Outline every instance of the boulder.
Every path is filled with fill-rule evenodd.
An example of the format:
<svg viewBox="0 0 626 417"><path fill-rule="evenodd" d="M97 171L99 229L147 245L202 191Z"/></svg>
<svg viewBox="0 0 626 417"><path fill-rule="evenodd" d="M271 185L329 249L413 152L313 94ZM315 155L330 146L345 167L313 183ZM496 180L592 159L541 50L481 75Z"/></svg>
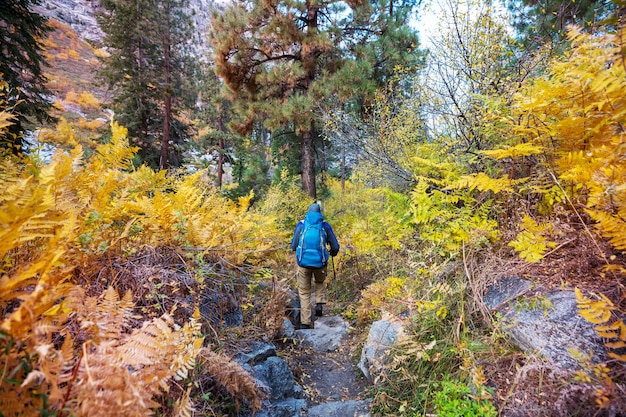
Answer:
<svg viewBox="0 0 626 417"><path fill-rule="evenodd" d="M331 352L336 350L340 345L349 327L348 323L339 316L330 316L326 317L319 317L314 323L314 329L296 330L296 334L303 344L311 346L314 349L321 352Z"/></svg>
<svg viewBox="0 0 626 417"><path fill-rule="evenodd" d="M360 360L358 364L359 368L370 383L377 383L383 374L385 362L386 363L389 351L401 334L404 327L402 323L398 321L386 320L380 320L373 323L371 327L367 338L362 350Z"/></svg>
<svg viewBox="0 0 626 417"><path fill-rule="evenodd" d="M285 400L293 397L302 398L302 389L294 383L294 379L293 374L287 363L282 359L276 356L268 357L265 361L253 367L253 375L264 384L263 385L269 388L269 393L272 400Z"/></svg>
<svg viewBox="0 0 626 417"><path fill-rule="evenodd" d="M532 288L532 282L516 277L509 277L490 287L484 298L485 304L494 312L500 312L505 322L505 330L510 336L515 345L530 354L538 354L544 357L555 366L572 370L579 368L579 363L570 355L570 349L592 355L592 360L597 363L606 360L606 350L601 339L596 333L592 325L578 314L574 291L553 291L538 295L544 300L548 299L550 303L534 303L525 298L525 294Z"/></svg>
<svg viewBox="0 0 626 417"><path fill-rule="evenodd" d="M258 386L269 396L263 403L263 409L257 413L255 417L299 417L306 410L307 405L302 388L295 383L292 371L284 360L276 356L276 347L271 343L258 343L252 344L252 350L235 358L257 381Z"/></svg>

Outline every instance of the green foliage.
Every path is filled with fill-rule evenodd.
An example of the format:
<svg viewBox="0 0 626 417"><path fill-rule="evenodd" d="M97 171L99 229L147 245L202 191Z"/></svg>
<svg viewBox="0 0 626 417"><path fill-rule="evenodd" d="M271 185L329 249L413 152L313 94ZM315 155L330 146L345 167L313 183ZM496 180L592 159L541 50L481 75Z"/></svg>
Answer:
<svg viewBox="0 0 626 417"><path fill-rule="evenodd" d="M491 401L474 399L469 387L459 382L451 381L441 381L441 390L434 392L434 407L438 417L455 417L459 416L470 417L496 417L498 413Z"/></svg>
<svg viewBox="0 0 626 417"><path fill-rule="evenodd" d="M443 275L437 272L445 266L430 265L430 268L422 270L419 277L414 278L390 277L383 286L377 282L364 292L364 301L367 296L388 315L397 315L398 307L408 310L411 320L406 329L404 336L399 339L392 351L392 358L387 368L387 373L374 401L376 412L386 416L400 412L406 415L423 415L432 412L451 412L454 407L469 407L488 413L493 412L493 405L488 401L490 397L482 367L476 364L483 358L493 354L494 346L481 342L470 318L466 313L469 308L466 296L467 284L461 274ZM449 388L450 401L446 401L440 393L439 401L435 400L438 387L448 379L470 380L472 385L472 397L466 395L467 386Z"/></svg>
<svg viewBox="0 0 626 417"><path fill-rule="evenodd" d="M516 301L515 306L516 311L528 311L539 310L543 311L544 318L548 315L550 311L554 310L555 308L553 304L549 298L545 295L536 295L532 296L526 296L522 297Z"/></svg>
<svg viewBox="0 0 626 417"><path fill-rule="evenodd" d="M293 133L301 139L290 143L300 149L302 186L312 198L317 196L315 173L316 152L319 147L320 108L323 113L348 101L364 103L370 101L376 86L392 74L396 64L419 61L418 38L407 24L414 3L408 2L396 8L395 13L386 13L386 6L376 3L348 3L337 1L322 3L296 3L281 1L274 4L253 0L230 4L222 11L216 11L212 19L210 36L212 41L216 72L227 86L226 97L234 103L233 110L235 117L230 124L239 134L249 134L256 128L255 124L261 122L264 128L283 133ZM363 30L351 30L360 26Z"/></svg>
<svg viewBox="0 0 626 417"><path fill-rule="evenodd" d="M3 2L0 17L0 38L3 46L0 55L0 84L6 84L6 88L12 92L4 106L9 107L14 107L15 122L6 129L0 130L0 147L18 156L23 150L23 135L30 117L41 123L50 120L49 112L52 104L49 99L50 91L46 85L47 79L44 73L45 63L45 58L42 40L50 30L47 18L33 11L34 6L41 4L41 0L16 0L8 2Z"/></svg>
<svg viewBox="0 0 626 417"><path fill-rule="evenodd" d="M556 46L566 38L568 25L576 25L586 28L597 28L598 24L616 9L618 2L607 0L580 0L576 1L546 0L539 2L531 0L508 0L507 4L514 17L514 23L519 32L523 42L530 48L536 48L545 43L549 44L553 42Z"/></svg>
<svg viewBox="0 0 626 417"><path fill-rule="evenodd" d="M340 236L347 255L354 256L374 256L381 255L389 249L400 249L406 242L413 232L407 217L408 202L407 197L384 188L366 188L347 181L343 189L337 180L328 180L328 187L333 198L328 200L325 204L325 217L329 220Z"/></svg>
<svg viewBox="0 0 626 417"><path fill-rule="evenodd" d="M178 112L185 108L183 100L188 94L184 80L191 77L192 66L186 46L192 30L192 21L186 13L187 0L131 0L105 0L100 3L103 10L98 16L98 22L105 34L104 42L111 55L101 57L102 65L99 74L115 92L112 105L117 120L128 129L130 138L140 150L141 161L154 168L171 166L177 166L178 156L169 152L170 142L181 143L186 136L187 123ZM170 140L162 141L163 135Z"/></svg>

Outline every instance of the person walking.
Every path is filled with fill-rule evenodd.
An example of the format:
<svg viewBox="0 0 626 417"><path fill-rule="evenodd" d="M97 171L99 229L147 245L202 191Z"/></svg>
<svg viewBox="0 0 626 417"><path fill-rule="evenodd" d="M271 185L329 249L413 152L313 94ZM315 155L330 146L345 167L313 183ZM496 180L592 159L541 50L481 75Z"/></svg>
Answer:
<svg viewBox="0 0 626 417"><path fill-rule="evenodd" d="M316 316L323 316L323 306L327 301L326 283L325 282L327 274L326 269L329 256L335 257L341 248L330 224L325 221L318 203L313 203L309 207L304 219L298 222L295 228L290 248L295 252L297 265L297 283L300 302L300 329L309 329L313 328L311 305L311 291L314 282L314 293L316 305L315 312ZM330 251L326 247L330 245Z"/></svg>

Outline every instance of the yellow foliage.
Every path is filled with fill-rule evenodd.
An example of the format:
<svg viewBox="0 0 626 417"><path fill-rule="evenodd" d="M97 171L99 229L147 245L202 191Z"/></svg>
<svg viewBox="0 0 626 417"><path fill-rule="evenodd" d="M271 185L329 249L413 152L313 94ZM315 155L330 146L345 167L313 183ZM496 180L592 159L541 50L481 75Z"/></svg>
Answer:
<svg viewBox="0 0 626 417"><path fill-rule="evenodd" d="M546 235L554 234L554 229L551 223L539 224L525 213L521 223L521 230L513 241L507 244L512 247L518 252L521 258L531 263L540 261L547 250L556 246L556 243L547 240Z"/></svg>
<svg viewBox="0 0 626 417"><path fill-rule="evenodd" d="M504 148L489 150L485 150L481 151L481 153L491 158L496 159L503 159L510 158L515 159L521 157L536 155L540 154L544 151L544 147L535 145L531 143L518 143L516 145Z"/></svg>
<svg viewBox="0 0 626 417"><path fill-rule="evenodd" d="M496 221L488 217L490 205L488 201L477 208L473 208L474 200L465 190L461 189L440 190L436 189L429 191L428 182L421 180L411 193L411 206L412 222L418 226L423 239L435 243L444 253L454 253L459 251L464 244L479 246L499 238L499 234ZM460 187L462 181L458 180L455 185Z"/></svg>
<svg viewBox="0 0 626 417"><path fill-rule="evenodd" d="M97 119L89 121L85 118L81 118L76 122L76 126L80 129L90 130L94 131L101 128L105 126L105 122Z"/></svg>
<svg viewBox="0 0 626 417"><path fill-rule="evenodd" d="M610 340L604 343L609 350L619 350L617 351L609 351L609 356L622 362L626 362L626 355L619 353L621 349L626 348L626 325L623 319L614 319L613 312L620 312L615 306L604 294L600 294L598 300L593 300L587 297L577 288L575 288L575 293L579 314L586 320L593 324L596 331L599 336Z"/></svg>
<svg viewBox="0 0 626 417"><path fill-rule="evenodd" d="M92 94L87 92L82 92L79 96L73 89L66 94L65 98L65 102L79 105L83 110L96 110L100 109L100 103L98 99Z"/></svg>
<svg viewBox="0 0 626 417"><path fill-rule="evenodd" d="M129 146L124 128L113 122L111 142L100 146L91 158L86 159L79 145L66 152L58 151L47 165L27 158L19 163L10 158L0 159L0 342L4 376L0 381L0 408L6 416L16 413L33 414L38 410L59 410L62 403L75 415L148 415L156 404L154 398L168 389L171 381L187 378L202 343L198 312L184 324L175 324L168 314L145 321L141 328L131 329L130 321L138 322L130 292L121 298L111 287L96 297L86 297L84 289L75 285L73 268L88 265L94 255L124 256L149 247L172 247L191 246L197 251L218 255L233 263L250 262L271 256L278 235L271 216L262 216L248 208L251 195L235 203L221 197L217 190L203 183L202 174L171 176L142 167L135 170L132 164L135 149ZM53 132L70 143L72 130ZM191 408L188 398L179 401L181 413Z"/></svg>
<svg viewBox="0 0 626 417"><path fill-rule="evenodd" d="M324 203L324 216L334 229L343 248L343 253L354 255L378 255L390 248L399 249L413 231L408 222L407 212L408 208L408 201L404 196L384 188L369 188L347 181L343 190L339 181L329 179L328 187L333 198Z"/></svg>
<svg viewBox="0 0 626 417"><path fill-rule="evenodd" d="M513 120L521 120L525 123L515 123L510 127L516 136L525 138L538 149L545 148L545 160L555 169L560 181L576 186L575 191L586 198L585 208L596 223L596 229L619 250L626 251L625 223L626 207L626 160L622 157L626 148L626 134L623 128L626 104L626 68L620 64L623 59L623 39L626 34L626 27L622 26L616 29L614 33L602 32L587 34L571 27L569 34L571 47L565 56L552 62L549 73L533 82L521 91L515 99Z"/></svg>
<svg viewBox="0 0 626 417"><path fill-rule="evenodd" d="M401 304L401 300L405 301L409 289L406 277L388 277L387 279L375 282L362 291L361 298L357 312L360 320L364 321L379 318L383 312L397 313L403 309L408 308L406 303Z"/></svg>
<svg viewBox="0 0 626 417"><path fill-rule="evenodd" d="M424 291L423 282L405 277L391 277L375 282L362 291L361 298L357 312L360 320L365 321L381 317L387 313L394 315L407 311L412 311L422 316L432 315L437 319L445 319L448 314L448 308L444 301L449 299L452 292L451 286L446 283L440 283L429 287ZM419 297L415 295L421 293Z"/></svg>
<svg viewBox="0 0 626 417"><path fill-rule="evenodd" d="M516 182L506 177L495 179L490 177L481 171L480 173L461 176L452 186L459 189L466 188L471 191L475 189L482 191L491 191L497 194L503 191L511 191L512 185Z"/></svg>
<svg viewBox="0 0 626 417"><path fill-rule="evenodd" d="M2 130L12 125L14 123L10 120L14 117L13 115L9 113L4 111L0 111L0 130Z"/></svg>
<svg viewBox="0 0 626 417"><path fill-rule="evenodd" d="M99 58L106 58L110 56L110 54L105 50L101 48L99 48L94 50L94 55Z"/></svg>

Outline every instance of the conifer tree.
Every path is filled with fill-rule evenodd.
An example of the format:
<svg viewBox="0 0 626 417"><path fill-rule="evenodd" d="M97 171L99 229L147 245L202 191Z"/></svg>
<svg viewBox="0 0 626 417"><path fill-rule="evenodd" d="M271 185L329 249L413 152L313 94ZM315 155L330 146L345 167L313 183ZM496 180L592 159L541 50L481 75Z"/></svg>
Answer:
<svg viewBox="0 0 626 417"><path fill-rule="evenodd" d="M228 98L232 100L236 118L232 125L240 134L250 133L258 120L271 131L294 132L301 143L291 145L300 148L302 187L311 197L316 197L315 166L321 109L352 102L361 106L369 101L377 86L381 85L399 63L409 67L420 61L417 36L406 24L415 3L409 2L398 4L385 0L380 2L320 0L289 1L285 0L242 0L213 15L211 35L216 71L228 87Z"/></svg>
<svg viewBox="0 0 626 417"><path fill-rule="evenodd" d="M193 24L185 11L189 0L102 0L101 5L104 10L97 19L105 35L104 43L110 50L110 56L103 59L104 65L100 73L114 92L113 108L117 118L129 131L129 135L140 148L140 155L150 166L166 169L178 162L176 153L172 153L171 142L182 141L186 128L176 116L183 102L176 99L185 96L183 89L184 81L190 71L188 43Z"/></svg>
<svg viewBox="0 0 626 417"><path fill-rule="evenodd" d="M575 24L585 27L597 27L600 22L609 16L611 12L615 10L617 2L613 0L574 0L508 0L508 6L515 19L515 25L527 45L542 45L548 42L553 42L557 44L565 38L568 25Z"/></svg>
<svg viewBox="0 0 626 417"><path fill-rule="evenodd" d="M17 115L12 125L0 137L0 148L9 149L12 154L21 154L23 146L24 125L32 116L39 122L51 119L48 112L52 104L48 98L50 92L45 85L47 80L43 71L45 66L45 60L43 48L41 41L50 30L45 17L33 11L33 7L40 4L41 0L13 0L0 2L0 79L5 81L10 92L10 101L4 105L10 107L13 113Z"/></svg>

